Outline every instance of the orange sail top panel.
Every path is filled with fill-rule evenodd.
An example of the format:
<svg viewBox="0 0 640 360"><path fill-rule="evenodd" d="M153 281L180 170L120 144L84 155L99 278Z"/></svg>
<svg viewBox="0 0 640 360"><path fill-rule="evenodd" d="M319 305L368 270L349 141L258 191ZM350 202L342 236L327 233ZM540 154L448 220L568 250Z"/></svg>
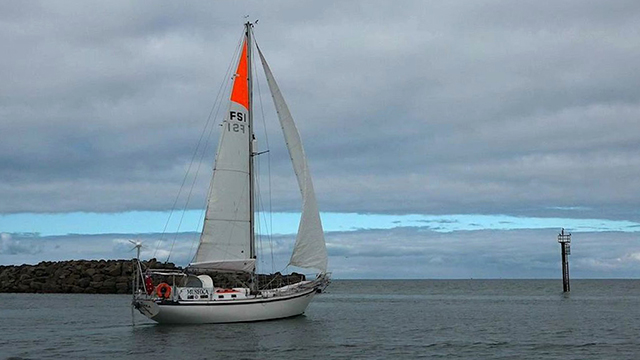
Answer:
<svg viewBox="0 0 640 360"><path fill-rule="evenodd" d="M230 100L244 106L248 111L249 107L248 79L247 52L247 43L246 39L245 39L240 57L232 90Z"/></svg>

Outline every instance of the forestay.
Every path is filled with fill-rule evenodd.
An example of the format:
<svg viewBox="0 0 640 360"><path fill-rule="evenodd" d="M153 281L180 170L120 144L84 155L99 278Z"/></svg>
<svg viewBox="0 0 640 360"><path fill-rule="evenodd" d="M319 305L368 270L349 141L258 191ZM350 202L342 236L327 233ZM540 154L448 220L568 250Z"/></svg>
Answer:
<svg viewBox="0 0 640 360"><path fill-rule="evenodd" d="M302 213L294 249L289 264L305 268L314 268L326 273L328 262L323 230L310 174L300 136L287 105L266 61L262 53L258 47L258 52L263 66L268 84L275 106L300 189L302 196Z"/></svg>

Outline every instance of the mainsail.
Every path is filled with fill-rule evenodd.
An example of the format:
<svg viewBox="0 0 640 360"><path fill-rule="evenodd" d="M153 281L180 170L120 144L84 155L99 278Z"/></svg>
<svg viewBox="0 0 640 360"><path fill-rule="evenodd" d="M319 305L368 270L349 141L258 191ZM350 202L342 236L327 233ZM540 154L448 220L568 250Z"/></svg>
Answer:
<svg viewBox="0 0 640 360"><path fill-rule="evenodd" d="M255 269L255 259L251 258L252 237L251 232L251 224L249 150L250 132L248 120L249 102L249 68L247 58L248 42L245 36L231 93L229 110L222 124L223 128L220 136L204 224L199 246L194 259L190 266L200 268L207 268L222 271L243 271L250 272Z"/></svg>
<svg viewBox="0 0 640 360"><path fill-rule="evenodd" d="M305 268L314 268L326 273L328 260L323 230L310 174L300 136L287 105L268 65L262 53L258 47L258 51L283 132L302 196L302 213L294 249L289 264Z"/></svg>

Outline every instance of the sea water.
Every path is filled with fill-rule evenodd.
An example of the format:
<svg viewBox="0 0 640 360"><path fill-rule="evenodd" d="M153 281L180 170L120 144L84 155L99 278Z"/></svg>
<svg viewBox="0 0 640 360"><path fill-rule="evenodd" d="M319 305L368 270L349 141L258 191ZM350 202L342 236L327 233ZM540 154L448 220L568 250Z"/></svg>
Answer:
<svg viewBox="0 0 640 360"><path fill-rule="evenodd" d="M122 359L373 359L452 358L477 359L640 359L640 280L573 280L571 295L562 294L560 280L389 280L339 281L333 282L324 294L316 297L304 315L291 319L253 323L171 326L158 325L136 313L132 327L129 295L41 294L0 294L0 359L14 358L35 359L61 358Z"/></svg>

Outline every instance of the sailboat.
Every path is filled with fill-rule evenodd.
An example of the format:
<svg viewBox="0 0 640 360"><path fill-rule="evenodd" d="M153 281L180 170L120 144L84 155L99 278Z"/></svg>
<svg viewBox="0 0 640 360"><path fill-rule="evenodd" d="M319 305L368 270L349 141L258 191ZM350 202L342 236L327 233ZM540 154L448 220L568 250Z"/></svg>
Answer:
<svg viewBox="0 0 640 360"><path fill-rule="evenodd" d="M298 232L289 265L317 271L316 277L310 281L303 277L299 281L274 288L260 288L254 280L243 286L227 288L214 283L210 272L250 274L251 279L256 278L256 241L254 212L255 190L254 157L258 155L253 127L252 95L253 89L252 59L253 51L253 23L246 22L230 96L229 106L222 123L204 223L195 257L184 271L143 270L139 260L134 277L133 307L142 314L159 323L225 323L269 320L293 317L304 313L311 300L329 284L331 274L327 272L328 261L323 230L309 169L300 136L287 105L261 50L256 46L276 109L302 197L302 209ZM162 276L169 281L156 285L151 282L151 276Z"/></svg>

